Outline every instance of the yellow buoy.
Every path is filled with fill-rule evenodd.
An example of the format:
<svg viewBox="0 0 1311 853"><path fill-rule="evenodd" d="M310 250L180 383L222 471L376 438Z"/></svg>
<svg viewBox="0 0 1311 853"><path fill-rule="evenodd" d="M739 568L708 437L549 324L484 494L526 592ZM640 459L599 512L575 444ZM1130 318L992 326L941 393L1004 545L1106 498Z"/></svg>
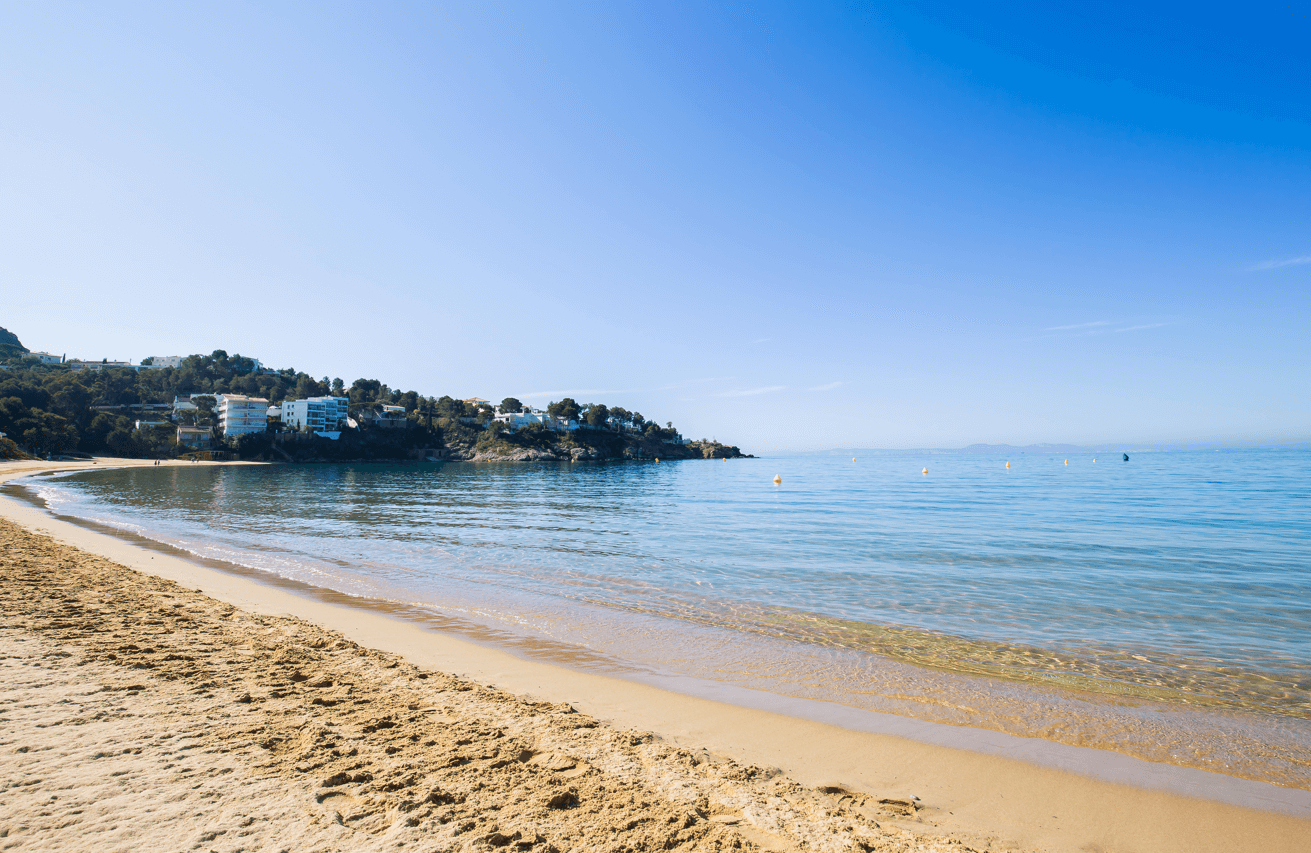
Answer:
<svg viewBox="0 0 1311 853"><path fill-rule="evenodd" d="M776 485L781 484L782 481L781 476L777 475L773 478L773 481Z"/></svg>
<svg viewBox="0 0 1311 853"><path fill-rule="evenodd" d="M728 461L727 457L723 457L723 461L726 462Z"/></svg>
<svg viewBox="0 0 1311 853"><path fill-rule="evenodd" d="M928 471L927 467L926 467L922 470L922 474L927 475Z"/></svg>
<svg viewBox="0 0 1311 853"><path fill-rule="evenodd" d="M1068 460L1067 458L1064 462L1065 465L1068 466Z"/></svg>
<svg viewBox="0 0 1311 853"><path fill-rule="evenodd" d="M852 461L855 462L857 461L855 457L853 457Z"/></svg>
<svg viewBox="0 0 1311 853"><path fill-rule="evenodd" d="M657 456L654 461L658 463L660 460Z"/></svg>
<svg viewBox="0 0 1311 853"><path fill-rule="evenodd" d="M1006 462L1005 467L1009 470L1011 466L1009 462Z"/></svg>
<svg viewBox="0 0 1311 853"><path fill-rule="evenodd" d="M1095 457L1093 460L1094 464L1095 462L1096 464L1097 460Z"/></svg>

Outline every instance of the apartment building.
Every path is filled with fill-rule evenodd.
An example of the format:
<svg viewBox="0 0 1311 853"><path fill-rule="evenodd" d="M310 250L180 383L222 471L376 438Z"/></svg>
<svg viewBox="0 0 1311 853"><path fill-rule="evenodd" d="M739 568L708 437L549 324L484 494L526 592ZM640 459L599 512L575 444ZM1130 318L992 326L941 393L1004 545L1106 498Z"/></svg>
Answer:
<svg viewBox="0 0 1311 853"><path fill-rule="evenodd" d="M221 394L216 396L220 430L226 438L254 433L261 433L267 431L267 411L269 404L269 399L235 394Z"/></svg>
<svg viewBox="0 0 1311 853"><path fill-rule="evenodd" d="M335 438L339 430L339 423L346 420L349 415L349 399L345 397L336 397L326 396L284 401L282 405L282 419L285 430L314 433L333 433L329 437Z"/></svg>

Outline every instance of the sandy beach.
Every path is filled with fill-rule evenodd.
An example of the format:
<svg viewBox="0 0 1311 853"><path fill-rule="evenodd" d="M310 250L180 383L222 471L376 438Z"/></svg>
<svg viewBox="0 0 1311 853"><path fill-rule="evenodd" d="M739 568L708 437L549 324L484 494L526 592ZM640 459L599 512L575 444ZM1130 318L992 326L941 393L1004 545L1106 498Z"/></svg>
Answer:
<svg viewBox="0 0 1311 853"><path fill-rule="evenodd" d="M0 497L0 849L29 850L589 850L1170 851L1293 851L1306 849L1311 827L1300 793L1247 782L1250 802L1269 795L1270 809L1122 784L1008 758L867 732L687 696L471 644L380 613L314 599L68 523L13 499ZM0 480L80 463L0 463Z"/></svg>

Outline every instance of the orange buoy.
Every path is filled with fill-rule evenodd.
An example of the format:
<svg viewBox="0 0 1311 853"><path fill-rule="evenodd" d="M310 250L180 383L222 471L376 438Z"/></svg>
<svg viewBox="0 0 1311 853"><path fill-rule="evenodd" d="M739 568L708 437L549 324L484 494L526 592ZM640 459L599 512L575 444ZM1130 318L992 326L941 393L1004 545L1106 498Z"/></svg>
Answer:
<svg viewBox="0 0 1311 853"><path fill-rule="evenodd" d="M927 467L926 467L922 470L922 474L927 475L928 471Z"/></svg>
<svg viewBox="0 0 1311 853"><path fill-rule="evenodd" d="M777 475L773 478L773 482L777 485L781 484L782 481L781 476Z"/></svg>
<svg viewBox="0 0 1311 853"><path fill-rule="evenodd" d="M1006 462L1005 467L1009 470L1011 466L1009 462Z"/></svg>

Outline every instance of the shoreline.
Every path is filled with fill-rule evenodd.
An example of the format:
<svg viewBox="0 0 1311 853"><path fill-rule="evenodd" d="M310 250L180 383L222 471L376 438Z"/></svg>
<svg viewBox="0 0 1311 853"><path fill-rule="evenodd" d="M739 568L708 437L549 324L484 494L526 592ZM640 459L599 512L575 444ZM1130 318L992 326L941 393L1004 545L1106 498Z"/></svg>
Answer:
<svg viewBox="0 0 1311 853"><path fill-rule="evenodd" d="M275 586L192 563L57 519L43 510L0 499L0 516L131 568L172 580L254 614L294 616L342 633L362 646L398 653L417 666L457 674L518 694L571 705L596 718L659 733L669 744L709 748L746 763L772 765L803 785L840 788L876 796L919 796L940 832L975 838L989 836L1039 849L1232 850L1291 850L1311 832L1311 793L1146 762L1086 748L1068 747L1058 763L1086 772L1096 759L1122 759L1142 774L1137 787L1035 764L1028 759L1045 744L979 730L966 730L894 716L898 733L861 731L850 710L835 705L832 725L741 705L742 695L725 696L735 704L692 697L645 684L521 658L347 604L316 601ZM1264 803L1266 811L1190 797L1151 787L1152 777L1182 777L1194 773L1193 795L1217 795L1203 784L1210 778L1246 792L1248 807ZM0 481L48 470L100 467L76 463L10 463L0 466ZM993 743L993 754L963 749L961 742ZM935 733L952 746L930 742ZM132 461L120 460L103 467L119 467Z"/></svg>

